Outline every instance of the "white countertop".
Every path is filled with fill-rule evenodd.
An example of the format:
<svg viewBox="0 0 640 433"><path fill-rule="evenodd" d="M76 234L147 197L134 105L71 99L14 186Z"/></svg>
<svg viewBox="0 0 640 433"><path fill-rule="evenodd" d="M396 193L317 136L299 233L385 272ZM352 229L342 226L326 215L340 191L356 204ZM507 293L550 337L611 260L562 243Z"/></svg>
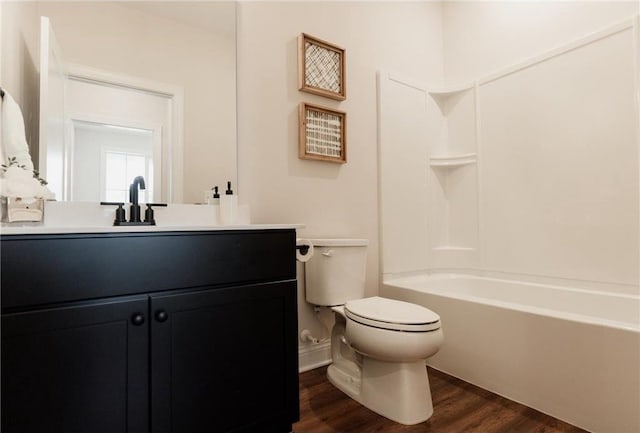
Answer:
<svg viewBox="0 0 640 433"><path fill-rule="evenodd" d="M294 229L304 228L303 224L251 224L248 206L242 204L238 210L238 222L234 225L223 225L218 223L217 206L178 204L170 204L166 207L160 207L154 208L156 226L112 226L115 214L115 206L102 206L98 203L78 202L45 202L44 222L38 224L30 223L0 223L0 235L39 234L103 233L128 233L182 231L210 231L243 230Z"/></svg>

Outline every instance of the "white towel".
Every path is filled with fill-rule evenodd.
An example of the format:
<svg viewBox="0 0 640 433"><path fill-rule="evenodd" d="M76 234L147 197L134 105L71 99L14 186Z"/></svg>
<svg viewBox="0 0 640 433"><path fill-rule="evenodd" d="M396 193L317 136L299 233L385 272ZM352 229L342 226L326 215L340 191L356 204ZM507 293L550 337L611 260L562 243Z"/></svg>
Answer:
<svg viewBox="0 0 640 433"><path fill-rule="evenodd" d="M24 119L20 108L10 94L5 89L5 94L2 99L1 116L2 128L1 126L2 137L1 150L0 155L4 157L2 162L8 165L8 159L15 156L18 165L24 165L26 170L32 171L34 167L31 158L28 145L26 140L25 131Z"/></svg>
<svg viewBox="0 0 640 433"><path fill-rule="evenodd" d="M18 105L6 90L0 108L1 113L0 120L0 161L8 166L10 158L16 157L17 165L10 166L0 174L0 196L28 198L34 197L54 200L54 195L46 186L42 185L38 179L34 178L33 166L25 134L24 118Z"/></svg>

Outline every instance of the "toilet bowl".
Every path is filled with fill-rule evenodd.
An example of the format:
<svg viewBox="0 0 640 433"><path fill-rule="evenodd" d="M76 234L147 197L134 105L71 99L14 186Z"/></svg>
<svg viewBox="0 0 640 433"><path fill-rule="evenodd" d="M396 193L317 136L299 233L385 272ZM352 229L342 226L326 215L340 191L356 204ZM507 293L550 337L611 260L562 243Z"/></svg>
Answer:
<svg viewBox="0 0 640 433"><path fill-rule="evenodd" d="M332 363L328 369L327 375L332 384L355 400L377 413L399 423L410 425L425 421L433 414L433 408L425 360L437 352L443 340L439 317L428 309L409 303L376 297L349 302L343 307L334 307L336 322L332 331ZM406 319L393 322L395 314L389 315L386 307L399 312L404 308L414 313L424 313L421 318L409 324ZM368 314L368 308L374 306L379 310L376 315ZM367 306L365 313L358 307Z"/></svg>
<svg viewBox="0 0 640 433"><path fill-rule="evenodd" d="M364 274L367 241L354 239L344 240L312 240L317 252L306 264L306 300L315 305L331 306L335 319L331 337L332 364L328 367L327 376L332 384L355 400L379 414L399 423L410 425L425 421L433 414L433 408L425 360L437 352L442 344L443 338L439 315L424 307L406 302L378 297L364 298Z"/></svg>
<svg viewBox="0 0 640 433"><path fill-rule="evenodd" d="M347 322L347 331L346 336L352 348L362 354L382 361L399 362L409 362L424 360L437 352L442 342L442 334L439 316L426 308L410 303L378 297L372 297L348 302L343 308Z"/></svg>

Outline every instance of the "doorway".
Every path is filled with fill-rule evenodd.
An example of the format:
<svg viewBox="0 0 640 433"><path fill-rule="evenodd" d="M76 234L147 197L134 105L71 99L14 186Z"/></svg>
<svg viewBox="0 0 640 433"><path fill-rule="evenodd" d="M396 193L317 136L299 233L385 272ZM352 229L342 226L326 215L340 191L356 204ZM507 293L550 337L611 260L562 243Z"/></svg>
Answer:
<svg viewBox="0 0 640 433"><path fill-rule="evenodd" d="M128 185L135 176L142 175L146 179L147 189L141 197L141 201L151 202L170 201L172 193L169 182L164 182L164 177L171 178L172 172L170 165L166 162L173 147L171 134L172 126L171 108L172 96L135 87L82 77L70 74L67 86L68 150L69 160L67 177L69 181L66 190L69 200L92 201L109 201L128 202Z"/></svg>

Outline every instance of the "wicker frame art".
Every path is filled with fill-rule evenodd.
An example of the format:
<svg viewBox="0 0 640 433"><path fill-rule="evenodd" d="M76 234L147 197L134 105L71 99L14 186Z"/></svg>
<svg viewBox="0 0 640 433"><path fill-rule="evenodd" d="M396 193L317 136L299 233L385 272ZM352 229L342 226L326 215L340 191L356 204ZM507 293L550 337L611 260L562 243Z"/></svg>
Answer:
<svg viewBox="0 0 640 433"><path fill-rule="evenodd" d="M338 100L346 100L345 71L345 49L303 33L298 38L298 82L299 90Z"/></svg>
<svg viewBox="0 0 640 433"><path fill-rule="evenodd" d="M330 109L309 104L302 102L299 106L299 158L332 162L339 163L346 163L346 113Z"/></svg>

